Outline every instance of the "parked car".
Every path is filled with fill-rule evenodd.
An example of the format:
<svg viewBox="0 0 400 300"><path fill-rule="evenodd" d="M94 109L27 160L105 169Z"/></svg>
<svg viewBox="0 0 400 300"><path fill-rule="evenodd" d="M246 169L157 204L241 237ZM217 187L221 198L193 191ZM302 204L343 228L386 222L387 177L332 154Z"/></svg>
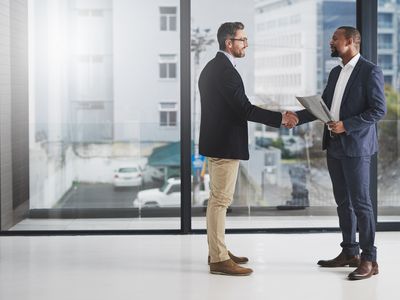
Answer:
<svg viewBox="0 0 400 300"><path fill-rule="evenodd" d="M294 155L301 154L304 150L306 146L305 142L303 138L299 136L284 136L280 137L282 138L284 146L284 150L285 148L289 153L290 155Z"/></svg>
<svg viewBox="0 0 400 300"><path fill-rule="evenodd" d="M123 187L134 187L141 186L143 183L143 179L141 167L137 165L135 166L121 167L114 171L114 178L113 185L114 183L114 188Z"/></svg>
<svg viewBox="0 0 400 300"><path fill-rule="evenodd" d="M157 168L147 165L146 165L142 171L143 178L143 182L146 184L154 183L155 182L162 183L164 180L165 175L164 174L164 170L161 168Z"/></svg>
<svg viewBox="0 0 400 300"><path fill-rule="evenodd" d="M140 191L137 196L133 201L133 207L179 207L181 203L181 182L180 178L169 178L161 188L144 190ZM204 184L200 184L200 189L198 195L198 199L195 205L206 205L208 201L210 191L209 188L209 177L207 174L204 178Z"/></svg>

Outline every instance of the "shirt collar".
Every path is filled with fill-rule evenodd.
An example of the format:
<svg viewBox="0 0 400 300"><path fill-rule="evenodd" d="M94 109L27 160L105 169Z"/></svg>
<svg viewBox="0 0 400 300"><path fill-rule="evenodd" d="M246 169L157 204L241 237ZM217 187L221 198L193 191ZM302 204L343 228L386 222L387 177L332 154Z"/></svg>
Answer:
<svg viewBox="0 0 400 300"><path fill-rule="evenodd" d="M220 52L224 54L230 61L235 68L236 66L236 60L234 56L227 52L222 50L217 51Z"/></svg>
<svg viewBox="0 0 400 300"><path fill-rule="evenodd" d="M346 65L345 64L344 66L342 61L340 62L340 66L343 68L348 65L353 68L354 68L358 61L360 57L360 53L359 53L353 57Z"/></svg>

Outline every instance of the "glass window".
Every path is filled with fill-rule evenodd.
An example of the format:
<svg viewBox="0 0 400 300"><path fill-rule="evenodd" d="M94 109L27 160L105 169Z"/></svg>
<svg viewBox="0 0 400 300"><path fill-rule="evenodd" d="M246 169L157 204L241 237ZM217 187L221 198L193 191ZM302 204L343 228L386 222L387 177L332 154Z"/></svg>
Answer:
<svg viewBox="0 0 400 300"><path fill-rule="evenodd" d="M177 19L177 8L175 7L161 7L159 8L160 14L160 30L163 31L176 31Z"/></svg>
<svg viewBox="0 0 400 300"><path fill-rule="evenodd" d="M384 80L386 85L393 85L393 76L389 75L384 75Z"/></svg>
<svg viewBox="0 0 400 300"><path fill-rule="evenodd" d="M177 63L176 58L177 60L176 55L160 55L159 72L160 70L160 79L175 79L177 76L177 72L176 74L177 66L176 68Z"/></svg>
<svg viewBox="0 0 400 300"><path fill-rule="evenodd" d="M200 96L198 90L198 76L204 67L215 55L218 50L216 35L219 26L222 22L217 12L222 11L233 20L239 19L244 23L249 42L245 57L237 59L236 68L242 77L247 95L252 103L266 109L282 111L302 109L294 95L309 95L322 93L332 68L339 64L338 60L330 56L331 52L329 42L336 28L343 25L356 26L356 1L280 1L279 5L273 1L257 1L252 5L248 5L248 1L240 1L233 7L229 1L192 1L192 28L196 28L192 33L193 72L192 118L194 131L192 137L194 142L193 157L197 158L200 117ZM322 150L322 134L323 126L318 122L303 125L295 130L279 129L248 122L250 160L240 162L238 178L231 208L232 216L228 213L228 227L293 227L298 220L309 220L309 216L320 216L302 224L306 226L337 226L336 208L326 163L326 155ZM205 203L200 187L208 174L207 163L202 164L192 163L193 183L192 190L193 215L203 216L201 206ZM235 223L241 218L233 216L252 216L251 222ZM193 224L193 228L204 228L204 223L195 218ZM285 223L277 222L279 216L294 216ZM265 216L277 216L270 223Z"/></svg>
<svg viewBox="0 0 400 300"><path fill-rule="evenodd" d="M392 3L393 0L379 0L378 2L380 6L384 6L383 7L391 3Z"/></svg>
<svg viewBox="0 0 400 300"><path fill-rule="evenodd" d="M392 49L393 47L393 35L391 34L378 34L378 44L380 49Z"/></svg>
<svg viewBox="0 0 400 300"><path fill-rule="evenodd" d="M64 5L53 5L52 1L30 0L28 4L29 24L29 95L32 112L30 122L31 135L36 138L30 139L30 211L39 218L25 220L14 226L14 230L69 229L180 229L180 185L175 186L176 192L169 197L160 188L172 178L180 181L180 129L178 117L179 81L159 79L177 79L180 44L180 38L177 29L177 16L178 6L162 7L155 1L143 1L139 6L137 1L89 1L85 0L63 1ZM163 216L165 206L170 207L165 222L143 222L141 214ZM160 29L170 31L167 43L159 43L166 35ZM160 99L174 99L174 101L163 101L160 105ZM161 27L156 26L161 15ZM60 219L55 222L48 217ZM144 41L138 48L138 41Z"/></svg>
<svg viewBox="0 0 400 300"><path fill-rule="evenodd" d="M168 70L168 64L166 63L160 63L159 65L159 69L160 73L159 73L160 78L167 78Z"/></svg>
<svg viewBox="0 0 400 300"><path fill-rule="evenodd" d="M399 221L400 217L400 176L399 172L400 168L400 158L399 154L400 144L399 132L400 126L400 97L399 58L398 54L400 42L398 32L399 28L397 20L399 16L399 1L388 1L378 0L378 7L378 63L383 69L385 84L385 93L387 104L387 113L383 121L378 124L379 133L378 172L378 222L393 221Z"/></svg>
<svg viewBox="0 0 400 300"><path fill-rule="evenodd" d="M60 76L69 76L64 80L67 87L65 91L71 104L64 108L69 110L71 121L75 128L68 133L72 141L83 142L88 140L100 142L112 140L113 136L113 119L112 100L113 80L111 76L113 65L112 47L108 42L112 40L112 33L109 27L112 22L112 11L104 7L84 7L78 1L76 5L72 5L67 9L68 18L62 17L68 24L69 29L64 39L57 38L63 50L56 52L57 40L50 35L49 40L51 50L35 45L43 51L52 51L50 56L51 60L57 58L59 64L66 58L69 63L69 69ZM62 30L60 24L51 24L55 30ZM33 1L33 7L38 11L46 5L38 6ZM90 109L86 109L91 103L96 105L97 109L92 105ZM37 29L43 23L39 22ZM68 69L60 66L60 73L63 68ZM44 33L40 32L39 37ZM99 131L96 127L101 128Z"/></svg>
<svg viewBox="0 0 400 300"><path fill-rule="evenodd" d="M392 28L393 26L393 13L378 13L378 28Z"/></svg>
<svg viewBox="0 0 400 300"><path fill-rule="evenodd" d="M133 167L129 168L121 168L117 171L120 173L132 173L140 171L137 169L139 168Z"/></svg>
<svg viewBox="0 0 400 300"><path fill-rule="evenodd" d="M391 70L393 67L393 55L387 54L381 54L379 55L378 56L378 65L382 67L382 69Z"/></svg>
<svg viewBox="0 0 400 300"><path fill-rule="evenodd" d="M174 184L176 185L172 185L167 194L177 193L178 192L180 193L181 188L180 184Z"/></svg>
<svg viewBox="0 0 400 300"><path fill-rule="evenodd" d="M167 126L170 127L175 127L177 124L177 104L173 102L164 102L160 103L160 126L163 127Z"/></svg>

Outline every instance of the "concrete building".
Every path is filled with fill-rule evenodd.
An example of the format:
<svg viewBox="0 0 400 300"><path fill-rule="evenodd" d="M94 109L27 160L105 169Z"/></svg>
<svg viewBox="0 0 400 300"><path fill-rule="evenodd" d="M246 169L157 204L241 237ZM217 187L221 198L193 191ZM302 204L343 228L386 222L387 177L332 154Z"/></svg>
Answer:
<svg viewBox="0 0 400 300"><path fill-rule="evenodd" d="M30 29L31 57L35 58L31 63L32 88L34 95L33 102L37 139L58 140L89 143L93 142L130 141L176 141L179 137L179 12L176 2L161 0L154 2L144 3L140 10L136 9L137 3L127 0L114 1L108 0L95 1L87 0L62 0L48 1L30 1Z"/></svg>
<svg viewBox="0 0 400 300"><path fill-rule="evenodd" d="M388 0L384 1L378 1L379 5L378 6L378 64L383 68L385 83L392 86L396 89L399 89L400 85L399 78L399 55L398 51L400 44L398 28L400 13L400 2L395 0Z"/></svg>
<svg viewBox="0 0 400 300"><path fill-rule="evenodd" d="M255 2L255 37L257 46L255 52L255 92L258 96L268 100L268 105L280 109L293 109L298 107L295 95L315 94L317 90L316 82L317 54L317 16L317 1L291 1L288 5L287 1L264 0Z"/></svg>
<svg viewBox="0 0 400 300"><path fill-rule="evenodd" d="M299 105L294 95L310 95L322 92L331 68L338 64L337 59L330 59L329 41L335 28L342 25L355 25L355 2L350 0L325 1L321 0L297 0L293 1L271 0L257 0L255 4L256 47L255 54L255 91L256 95L268 101L269 105L281 109L298 109Z"/></svg>

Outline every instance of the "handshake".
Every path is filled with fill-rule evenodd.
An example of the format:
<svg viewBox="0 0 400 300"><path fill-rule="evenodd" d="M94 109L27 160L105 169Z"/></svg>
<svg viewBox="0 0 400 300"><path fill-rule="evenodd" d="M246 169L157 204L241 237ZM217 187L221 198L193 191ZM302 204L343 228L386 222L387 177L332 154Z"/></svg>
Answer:
<svg viewBox="0 0 400 300"><path fill-rule="evenodd" d="M282 125L289 129L293 128L294 127L298 124L299 120L299 119L296 113L294 112L288 111L284 111L286 112L282 112Z"/></svg>

